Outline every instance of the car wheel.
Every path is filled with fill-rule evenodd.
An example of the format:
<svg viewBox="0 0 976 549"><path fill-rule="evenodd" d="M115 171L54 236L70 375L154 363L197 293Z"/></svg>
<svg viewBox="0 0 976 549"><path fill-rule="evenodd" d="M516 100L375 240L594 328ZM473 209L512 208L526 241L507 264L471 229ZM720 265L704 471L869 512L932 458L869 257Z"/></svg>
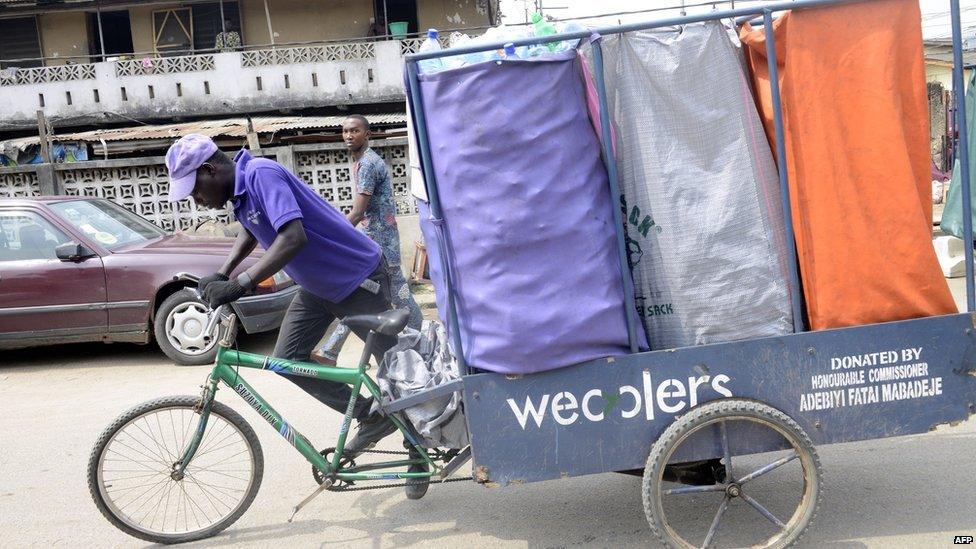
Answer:
<svg viewBox="0 0 976 549"><path fill-rule="evenodd" d="M154 322L154 333L157 344L166 355L178 364L187 365L199 365L212 363L216 357L219 326L209 334L204 333L211 309L189 289L183 289L165 299L158 310Z"/></svg>

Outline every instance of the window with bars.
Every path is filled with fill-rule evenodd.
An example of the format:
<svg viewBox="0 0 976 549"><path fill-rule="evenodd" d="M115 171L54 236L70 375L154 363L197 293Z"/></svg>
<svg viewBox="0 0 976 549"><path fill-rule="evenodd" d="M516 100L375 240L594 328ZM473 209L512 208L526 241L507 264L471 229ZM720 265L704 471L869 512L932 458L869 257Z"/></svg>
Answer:
<svg viewBox="0 0 976 549"><path fill-rule="evenodd" d="M191 7L174 9L161 10L153 12L154 43L155 50L161 55L184 55L192 51L193 45L193 24Z"/></svg>
<svg viewBox="0 0 976 549"><path fill-rule="evenodd" d="M15 67L26 68L43 66L43 61L39 59L42 55L36 18L32 16L18 18L0 19L0 69Z"/></svg>

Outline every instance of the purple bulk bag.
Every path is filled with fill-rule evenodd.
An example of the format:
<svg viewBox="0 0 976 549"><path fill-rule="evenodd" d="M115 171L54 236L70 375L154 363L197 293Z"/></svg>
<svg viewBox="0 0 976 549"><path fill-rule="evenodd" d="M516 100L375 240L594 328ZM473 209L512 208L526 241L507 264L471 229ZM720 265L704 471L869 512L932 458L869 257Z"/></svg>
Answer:
<svg viewBox="0 0 976 549"><path fill-rule="evenodd" d="M606 171L600 156L600 144L589 119L580 62L575 50L543 58L483 63L433 74L419 75L432 164L444 218L433 219L426 204L420 203L420 216L441 319L446 323L445 264L450 264L464 358L470 367L495 372L521 374L550 370L596 358L629 353L625 303ZM443 244L446 258L439 253L438 243Z"/></svg>

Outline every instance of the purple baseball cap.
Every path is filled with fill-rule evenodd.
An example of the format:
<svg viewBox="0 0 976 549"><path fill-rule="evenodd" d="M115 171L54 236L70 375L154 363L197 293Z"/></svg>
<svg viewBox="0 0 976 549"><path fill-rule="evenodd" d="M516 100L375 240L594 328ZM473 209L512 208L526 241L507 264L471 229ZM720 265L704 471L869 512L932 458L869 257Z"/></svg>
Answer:
<svg viewBox="0 0 976 549"><path fill-rule="evenodd" d="M210 137L198 134L188 134L177 141L167 150L165 161L168 171L170 186L168 198L169 202L176 202L189 196L194 190L197 169L209 159L219 149Z"/></svg>

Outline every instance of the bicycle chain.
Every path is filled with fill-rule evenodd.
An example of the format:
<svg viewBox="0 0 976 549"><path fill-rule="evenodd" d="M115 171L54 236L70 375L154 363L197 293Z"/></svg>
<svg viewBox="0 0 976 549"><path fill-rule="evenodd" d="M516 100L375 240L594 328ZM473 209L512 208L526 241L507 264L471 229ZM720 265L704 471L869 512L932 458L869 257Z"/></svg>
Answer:
<svg viewBox="0 0 976 549"><path fill-rule="evenodd" d="M373 454L398 455L409 455L409 451L399 451L379 450L375 450L369 449L371 450L365 450L359 453L356 457L358 457L364 454L372 453Z"/></svg>
<svg viewBox="0 0 976 549"><path fill-rule="evenodd" d="M396 483L392 484L384 484L365 486L353 486L348 484L336 485L326 489L331 492L350 492L392 488L405 487L412 484L404 483ZM371 450L363 450L357 457L366 454L397 455L409 455L408 451ZM473 477L457 477L435 481L429 481L429 484L439 484L473 480Z"/></svg>
<svg viewBox="0 0 976 549"><path fill-rule="evenodd" d="M412 484L404 483L397 483L395 484L389 484L355 487L334 487L327 489L332 492L350 492L392 488L405 487ZM439 484L473 480L473 477L452 477L452 478L436 481L430 481L429 484Z"/></svg>

